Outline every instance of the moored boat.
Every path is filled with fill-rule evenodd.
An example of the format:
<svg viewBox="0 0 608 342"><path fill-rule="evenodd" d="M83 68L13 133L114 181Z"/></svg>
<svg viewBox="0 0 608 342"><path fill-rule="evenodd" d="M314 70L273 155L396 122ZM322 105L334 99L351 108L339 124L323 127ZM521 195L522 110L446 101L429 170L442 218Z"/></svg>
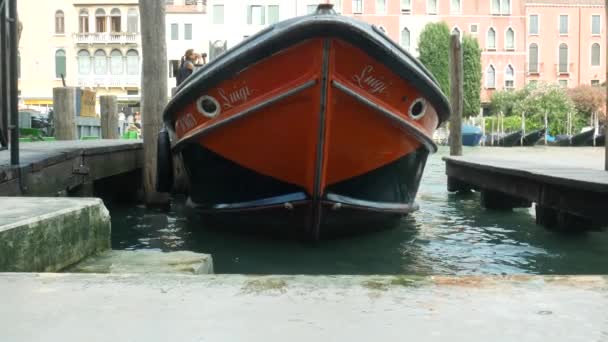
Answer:
<svg viewBox="0 0 608 342"><path fill-rule="evenodd" d="M570 145L573 146L583 146L587 145L587 143L593 139L595 135L595 131L593 128L589 128L585 130L583 130L577 134L572 136L570 139Z"/></svg>
<svg viewBox="0 0 608 342"><path fill-rule="evenodd" d="M465 146L478 146L483 136L482 130L478 127L473 125L464 124L462 127L462 144Z"/></svg>
<svg viewBox="0 0 608 342"><path fill-rule="evenodd" d="M227 51L188 78L177 90L163 116L166 127L175 133L176 139L171 145L171 154L180 153L190 179L189 201L209 222L274 228L301 232L314 240L334 231L355 230L358 226L373 228L395 222L418 208L415 199L428 155L438 150L432 139L435 129L449 117L449 104L432 75L414 58L386 36L379 28L335 13L330 5L320 5L315 13L275 24ZM159 156L159 167L169 163L168 158Z"/></svg>
<svg viewBox="0 0 608 342"><path fill-rule="evenodd" d="M537 144L542 138L543 140L546 131L543 127L543 129L536 130L531 132L527 134L522 138L520 143L519 143L515 145L528 146L533 146Z"/></svg>
<svg viewBox="0 0 608 342"><path fill-rule="evenodd" d="M497 142L498 143L495 143L496 146L507 147L511 147L515 146L519 144L522 136L522 131L517 131L505 135L499 138Z"/></svg>

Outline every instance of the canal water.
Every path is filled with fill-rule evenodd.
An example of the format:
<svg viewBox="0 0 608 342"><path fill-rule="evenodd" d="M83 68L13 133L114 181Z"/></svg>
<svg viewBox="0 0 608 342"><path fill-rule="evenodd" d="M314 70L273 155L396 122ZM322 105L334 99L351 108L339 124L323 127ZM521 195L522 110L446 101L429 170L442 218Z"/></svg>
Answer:
<svg viewBox="0 0 608 342"><path fill-rule="evenodd" d="M447 147L441 147L438 153L430 157L418 195L419 211L403 220L398 228L311 244L297 241L204 229L196 217L185 205L184 199L175 198L169 212L108 204L112 217L112 240L113 250L155 249L165 251L185 250L213 254L215 273L275 274L386 274L449 275L548 274L608 274L608 231L568 234L549 231L534 224L534 209L517 209L511 212L487 211L480 206L478 193L462 196L449 194L446 189L445 167L441 158L449 153Z"/></svg>

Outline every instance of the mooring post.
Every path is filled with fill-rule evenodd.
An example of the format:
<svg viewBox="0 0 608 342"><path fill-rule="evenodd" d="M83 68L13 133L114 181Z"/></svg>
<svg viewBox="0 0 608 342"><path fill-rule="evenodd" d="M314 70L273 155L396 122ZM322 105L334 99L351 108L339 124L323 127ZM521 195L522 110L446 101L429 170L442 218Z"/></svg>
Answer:
<svg viewBox="0 0 608 342"><path fill-rule="evenodd" d="M77 140L76 117L76 97L77 95L76 88L72 87L59 87L53 89L54 120L55 136L56 140Z"/></svg>
<svg viewBox="0 0 608 342"><path fill-rule="evenodd" d="M143 181L144 185L145 201L147 205L168 205L169 198L168 194L158 193L156 189L157 165L157 137L163 123L162 114L168 98L166 46L165 37L165 3L161 1L139 1L141 25L143 57L142 66L142 80L141 84L142 94L141 98L143 126L144 152L144 174Z"/></svg>
<svg viewBox="0 0 608 342"><path fill-rule="evenodd" d="M7 35L6 6L0 6L0 52L1 56L0 61L0 76L1 74L0 83L0 149L4 149L8 147L8 112L9 114L8 105L8 81L7 62L6 64L8 50L7 47Z"/></svg>
<svg viewBox="0 0 608 342"><path fill-rule="evenodd" d="M100 96L100 105L101 125L101 129L102 139L119 139L118 114L118 108L117 97L115 96L103 95L105 96Z"/></svg>
<svg viewBox="0 0 608 342"><path fill-rule="evenodd" d="M607 65L606 70L606 76L605 80L606 90L606 102L605 119L606 117L604 129L605 139L605 170L608 171L608 52L606 55L606 61ZM606 0L605 3L605 22L608 26L608 0Z"/></svg>
<svg viewBox="0 0 608 342"><path fill-rule="evenodd" d="M10 123L11 135L10 133L11 156L11 165L19 165L19 123L18 100L18 62L17 57L19 36L17 10L17 0L9 0L11 1L5 1L5 5L8 2L8 18L9 48L8 52L9 58L9 66L8 70L9 82L9 94L8 99L9 103Z"/></svg>
<svg viewBox="0 0 608 342"><path fill-rule="evenodd" d="M458 35L452 33L450 44L450 64L451 86L451 104L452 110L450 122L450 155L455 156L462 156L462 123L463 101L463 58L462 47L460 43L460 39Z"/></svg>

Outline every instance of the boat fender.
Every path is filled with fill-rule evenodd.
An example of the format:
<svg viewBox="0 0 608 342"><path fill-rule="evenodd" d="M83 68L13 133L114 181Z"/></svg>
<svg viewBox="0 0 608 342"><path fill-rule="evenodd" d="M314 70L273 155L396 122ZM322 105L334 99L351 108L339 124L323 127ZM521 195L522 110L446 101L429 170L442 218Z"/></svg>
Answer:
<svg viewBox="0 0 608 342"><path fill-rule="evenodd" d="M214 98L208 95L204 95L199 98L196 103L198 112L204 116L211 119L219 115L221 111L221 106L218 101Z"/></svg>
<svg viewBox="0 0 608 342"><path fill-rule="evenodd" d="M169 133L164 126L159 133L157 139L157 168L156 189L158 192L165 193L172 192L174 180L173 169L173 159L171 151L171 145Z"/></svg>
<svg viewBox="0 0 608 342"><path fill-rule="evenodd" d="M426 101L422 98L417 98L416 100L411 103L409 110L409 115L412 119L417 120L419 120L426 115Z"/></svg>

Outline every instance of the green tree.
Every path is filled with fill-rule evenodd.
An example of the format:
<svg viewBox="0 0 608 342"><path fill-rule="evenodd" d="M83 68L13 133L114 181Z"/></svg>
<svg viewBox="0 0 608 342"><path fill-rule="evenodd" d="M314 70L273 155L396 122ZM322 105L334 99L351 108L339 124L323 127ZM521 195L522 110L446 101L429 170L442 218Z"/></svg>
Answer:
<svg viewBox="0 0 608 342"><path fill-rule="evenodd" d="M482 77L481 54L481 50L477 39L467 34L465 34L463 38L463 69L464 73L463 80L464 101L463 115L466 117L478 115L481 104L480 103L481 81Z"/></svg>
<svg viewBox="0 0 608 342"><path fill-rule="evenodd" d="M450 59L449 55L450 47L450 31L448 25L444 22L428 23L421 33L418 42L418 46L419 58L423 65L434 75L438 82L441 89L446 96L450 97ZM463 90L464 94L463 103L463 114L465 117L478 115L480 104L480 97L482 73L481 58L481 50L478 42L476 38L469 35L465 35L462 42L463 58Z"/></svg>
<svg viewBox="0 0 608 342"><path fill-rule="evenodd" d="M533 88L529 88L529 94L522 100L517 103L515 108L519 111L525 113L527 119L529 118L536 127L539 123L542 128L546 118L548 126L549 133L553 135L562 134L566 134L568 127L568 114L575 114L575 107L573 102L568 95L565 89L557 85L549 84L540 84ZM573 131L578 131L584 125L579 116L573 115L572 120Z"/></svg>
<svg viewBox="0 0 608 342"><path fill-rule="evenodd" d="M441 89L448 98L450 95L449 58L450 36L450 31L448 25L444 22L438 22L436 23L428 23L424 28L419 37L418 44L419 59L424 66L434 75L438 82Z"/></svg>

